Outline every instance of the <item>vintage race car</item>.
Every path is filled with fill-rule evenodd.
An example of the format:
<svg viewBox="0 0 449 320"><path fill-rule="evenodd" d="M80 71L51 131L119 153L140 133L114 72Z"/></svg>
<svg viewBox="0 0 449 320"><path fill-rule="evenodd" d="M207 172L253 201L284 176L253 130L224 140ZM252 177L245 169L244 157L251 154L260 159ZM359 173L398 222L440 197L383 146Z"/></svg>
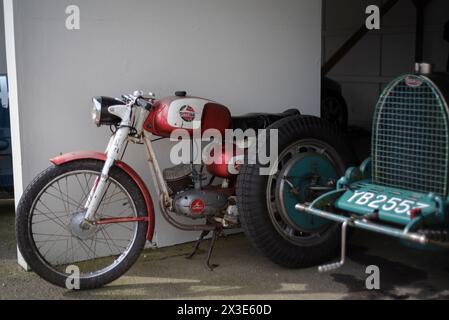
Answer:
<svg viewBox="0 0 449 320"><path fill-rule="evenodd" d="M345 176L338 181L336 190L326 192L311 203L299 203L295 205L299 217L313 217L316 226L342 224L342 256L340 262L320 267L320 271L331 271L341 267L345 262L347 229L351 227L362 229L394 237L423 246L449 247L449 107L449 73L433 73L429 64L417 64L416 73L400 76L389 84L381 95L375 111L372 135L372 156L359 167L347 170Z"/></svg>

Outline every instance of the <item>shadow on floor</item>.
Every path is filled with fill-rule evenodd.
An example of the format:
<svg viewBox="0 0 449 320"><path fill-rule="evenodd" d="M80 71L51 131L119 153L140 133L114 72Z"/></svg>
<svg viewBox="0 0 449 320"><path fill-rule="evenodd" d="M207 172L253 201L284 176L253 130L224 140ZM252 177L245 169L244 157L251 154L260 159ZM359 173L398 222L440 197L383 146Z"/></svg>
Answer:
<svg viewBox="0 0 449 320"><path fill-rule="evenodd" d="M14 228L15 224L14 218L15 218L14 214L15 210L13 201L4 200L0 200L0 260L9 259L16 259L16 245Z"/></svg>
<svg viewBox="0 0 449 320"><path fill-rule="evenodd" d="M424 252L404 249L397 241L362 233L353 238L348 264L342 269L330 274L319 274L315 268L300 270L289 270L276 266L259 255L242 235L220 240L214 260L222 265L214 272L207 271L202 264L203 255L192 261L184 259L185 254L191 249L191 245L167 249L168 257L162 252L154 254L150 252L143 256L138 263L126 277L105 288L83 293L66 292L64 297L79 299L108 299L113 298L130 299L208 299L212 298L225 299L239 298L276 299L418 299L449 299L449 281L446 268L449 262L447 253ZM378 265L381 271L381 291L368 291L365 285L366 267L370 265Z"/></svg>

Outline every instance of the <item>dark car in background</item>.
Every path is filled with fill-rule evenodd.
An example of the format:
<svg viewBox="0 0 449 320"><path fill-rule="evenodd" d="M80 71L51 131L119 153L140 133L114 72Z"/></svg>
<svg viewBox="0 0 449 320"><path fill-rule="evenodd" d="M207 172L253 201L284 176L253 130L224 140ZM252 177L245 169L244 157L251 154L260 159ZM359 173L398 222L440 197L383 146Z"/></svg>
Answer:
<svg viewBox="0 0 449 320"><path fill-rule="evenodd" d="M13 179L12 158L11 141L10 124L9 105L7 85L7 77L1 74L0 79L0 149L0 199L7 199L13 197Z"/></svg>
<svg viewBox="0 0 449 320"><path fill-rule="evenodd" d="M321 117L331 123L343 129L347 129L348 123L348 109L347 104L343 96L342 89L341 85L337 82L327 77L323 77L321 85L322 86L321 101Z"/></svg>

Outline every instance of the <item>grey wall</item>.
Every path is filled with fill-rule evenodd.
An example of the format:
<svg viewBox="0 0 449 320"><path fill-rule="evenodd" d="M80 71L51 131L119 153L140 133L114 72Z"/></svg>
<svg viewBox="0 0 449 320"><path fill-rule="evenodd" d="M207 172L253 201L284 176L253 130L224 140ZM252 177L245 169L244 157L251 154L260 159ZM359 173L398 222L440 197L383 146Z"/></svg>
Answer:
<svg viewBox="0 0 449 320"><path fill-rule="evenodd" d="M372 115L378 97L385 85L395 76L413 70L415 53L416 10L411 0L400 0L396 7L382 19L382 29L378 31L372 31L331 71L330 76L342 83L344 91L350 110L350 123L370 128ZM323 5L323 59L327 60L359 27L365 24L365 10L368 5L373 4L381 5L387 0L324 0ZM449 44L442 39L444 23L449 20L449 0L432 0L426 11L425 40L425 60L435 64L437 69L442 70L446 67L447 57L449 53Z"/></svg>
<svg viewBox="0 0 449 320"><path fill-rule="evenodd" d="M321 50L321 1L309 0L125 0L14 0L21 141L23 162L22 166L24 185L28 184L35 175L49 165L48 160L51 156L75 150L103 150L108 138L108 130L95 128L90 119L91 97L95 95L116 95L133 92L136 88L155 91L159 97L171 94L176 90L188 90L191 94L208 97L228 105L235 114L259 111L278 112L296 105L305 113L319 114ZM190 240L196 235L181 233L168 227L158 215L156 240L159 246ZM81 12L81 31L68 31L65 27L65 7L72 4L80 5ZM128 160L149 183L149 176L143 149L135 147L128 150ZM169 166L167 145L159 145L158 150L163 166Z"/></svg>

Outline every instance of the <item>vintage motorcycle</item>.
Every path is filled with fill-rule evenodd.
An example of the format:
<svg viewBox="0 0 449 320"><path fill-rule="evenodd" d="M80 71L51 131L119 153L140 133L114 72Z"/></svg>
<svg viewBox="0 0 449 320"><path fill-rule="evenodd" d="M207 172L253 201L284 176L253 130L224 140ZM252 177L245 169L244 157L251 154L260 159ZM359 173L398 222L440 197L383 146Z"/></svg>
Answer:
<svg viewBox="0 0 449 320"><path fill-rule="evenodd" d="M303 266L314 262L301 261L297 250L306 247L337 247L338 241L330 245L337 231L318 228L312 233L305 232L296 226L305 223L314 227L314 219L296 222L297 213L278 209L277 180L288 180L294 178L277 176L284 166L292 166L299 162L301 167L294 166L303 179L302 199L306 201L334 188L336 180L353 161L352 154L340 133L327 123L315 117L303 116L295 109L279 114L251 114L233 118L228 108L210 100L190 96L185 92L178 92L173 96L159 100L153 95L136 92L119 98L99 97L93 99L93 119L97 126L110 126L113 134L105 152L75 152L59 156L51 160L52 165L35 179L24 193L17 210L16 230L19 249L32 270L52 284L65 287L75 265L79 271L79 289L97 288L115 280L125 273L136 261L148 241L152 242L155 229L155 209L149 190L137 173L122 160L129 143L145 146L162 217L179 230L202 232L190 259L196 254L202 241L212 232L206 263L211 270L216 266L209 263L215 242L224 230L243 227L252 242L268 257L279 264L291 267ZM219 163L206 164L184 163L162 170L155 153L154 142L171 137L174 130L184 129L191 136L196 128L203 132L211 128L222 133L229 129L277 130L279 147L278 166L270 177L259 175L260 164L239 163L236 154L223 148ZM246 149L251 141L240 141L240 148ZM185 217L197 223L181 222ZM322 253L327 258L329 249Z"/></svg>

